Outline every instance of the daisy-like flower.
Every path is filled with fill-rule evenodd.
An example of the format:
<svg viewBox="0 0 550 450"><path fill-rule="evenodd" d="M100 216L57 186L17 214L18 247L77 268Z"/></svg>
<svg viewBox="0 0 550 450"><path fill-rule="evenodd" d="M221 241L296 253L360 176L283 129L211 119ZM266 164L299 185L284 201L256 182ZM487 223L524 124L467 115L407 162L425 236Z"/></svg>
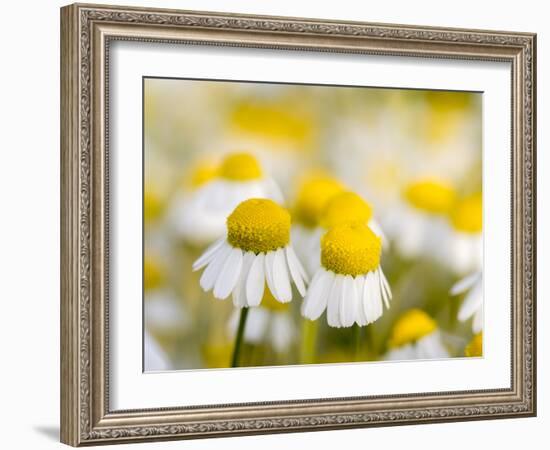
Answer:
<svg viewBox="0 0 550 450"><path fill-rule="evenodd" d="M265 176L259 163L255 157L248 153L232 153L225 156L218 169L215 177L198 187L186 201L175 220L177 231L186 239L200 245L210 243L224 234L226 217L242 202L250 198L268 198L282 204L283 200L282 194L276 183L270 178Z"/></svg>
<svg viewBox="0 0 550 450"><path fill-rule="evenodd" d="M394 240L398 251L405 256L412 258L427 254L438 259L446 259L445 249L441 245L442 240L446 238L448 234L447 216L453 207L456 197L456 191L449 183L433 178L419 180L408 185L403 192L403 204L395 207L393 212L389 214L388 220L385 224L385 229Z"/></svg>
<svg viewBox="0 0 550 450"><path fill-rule="evenodd" d="M302 258L309 273L313 274L320 268L320 256L321 252L320 243L321 238L324 233L335 226L347 223L356 223L365 224L378 236L382 239L382 245L386 241L380 226L373 217L372 212L372 208L365 200L355 193L350 191L344 191L333 196L327 203L320 217L319 224L312 233L312 238L310 244Z"/></svg>
<svg viewBox="0 0 550 450"><path fill-rule="evenodd" d="M419 309L411 309L399 317L394 326L390 337L388 343L389 350L385 357L386 360L404 360L425 359L448 358L449 354L442 342L440 333L436 323L428 314Z"/></svg>
<svg viewBox="0 0 550 450"><path fill-rule="evenodd" d="M480 270L482 266L482 251L483 247L482 232L482 196L480 192L461 199L456 202L452 209L449 219L452 226L451 247L451 263L455 271L462 274Z"/></svg>
<svg viewBox="0 0 550 450"><path fill-rule="evenodd" d="M215 298L224 299L232 294L234 305L239 308L258 306L263 298L266 281L268 288L276 300L283 303L290 302L292 298L291 281L295 284L301 295L305 294L307 277L290 243L290 213L285 209L270 199L250 199L239 204L227 219L227 236L220 239L210 246L193 265L193 271L205 268L200 280L201 287L206 291L212 290Z"/></svg>
<svg viewBox="0 0 550 450"><path fill-rule="evenodd" d="M253 344L259 344L263 342L269 343L275 351L280 353L288 349L296 336L297 332L296 327L289 312L290 303L281 303L275 300L269 289L266 289L260 306L255 308L251 308L248 315L246 327L244 333L244 341ZM235 309L230 317L228 324L228 328L230 336L234 337L237 330L239 319L239 310Z"/></svg>
<svg viewBox="0 0 550 450"><path fill-rule="evenodd" d="M451 288L450 293L452 295L459 295L463 293L467 293L458 311L458 320L464 322L473 317L472 326L473 333L480 333L483 327L483 293L482 272L480 271L467 276L459 281Z"/></svg>
<svg viewBox="0 0 550 450"><path fill-rule="evenodd" d="M322 175L312 175L304 180L304 182L300 185L294 205L293 212L294 223L292 227L292 241L300 258L304 262L307 271L310 276L314 274L319 265L319 256L315 249L319 247L319 241L324 229L320 228L320 220L327 203L336 195L344 191L344 186L337 180L328 176Z"/></svg>
<svg viewBox="0 0 550 450"><path fill-rule="evenodd" d="M302 316L315 321L326 309L328 324L333 327L349 327L356 323L361 327L377 320L383 314L383 302L388 309L391 296L389 285L380 266L381 240L367 225L358 223L336 225L323 235L321 242L321 266L315 274L302 305Z"/></svg>
<svg viewBox="0 0 550 450"><path fill-rule="evenodd" d="M480 332L474 336L470 342L466 346L463 354L467 357L481 357L483 354L483 333Z"/></svg>

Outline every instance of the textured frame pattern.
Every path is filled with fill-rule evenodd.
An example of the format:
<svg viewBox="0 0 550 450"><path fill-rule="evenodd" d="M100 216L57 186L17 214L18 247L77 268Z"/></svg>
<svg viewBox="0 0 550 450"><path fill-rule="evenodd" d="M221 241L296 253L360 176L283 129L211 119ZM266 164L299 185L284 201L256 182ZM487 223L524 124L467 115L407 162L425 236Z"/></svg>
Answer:
<svg viewBox="0 0 550 450"><path fill-rule="evenodd" d="M61 441L73 446L146 440L207 437L465 420L528 416L536 415L536 266L536 185L535 131L536 38L534 34L357 23L343 23L317 20L174 11L76 4L62 8L61 13L61 320ZM110 411L108 393L108 185L108 81L109 43L113 40L124 40L281 49L504 61L512 65L512 337L512 388L481 391L412 394L380 397L278 402L136 411Z"/></svg>

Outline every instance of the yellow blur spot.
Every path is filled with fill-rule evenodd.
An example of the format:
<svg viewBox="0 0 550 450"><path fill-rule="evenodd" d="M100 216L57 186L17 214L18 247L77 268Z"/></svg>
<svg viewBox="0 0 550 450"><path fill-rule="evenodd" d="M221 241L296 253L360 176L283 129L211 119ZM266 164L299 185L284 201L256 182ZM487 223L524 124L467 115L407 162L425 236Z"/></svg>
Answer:
<svg viewBox="0 0 550 450"><path fill-rule="evenodd" d="M276 300L273 295L269 289L267 285L266 285L264 290L264 294L261 303L262 307L264 307L269 310L275 312L280 312L289 310L290 303L282 303Z"/></svg>
<svg viewBox="0 0 550 450"><path fill-rule="evenodd" d="M456 193L454 189L450 184L434 179L425 179L409 184L404 191L404 198L413 206L417 209L432 214L444 214L450 211L455 201Z"/></svg>
<svg viewBox="0 0 550 450"><path fill-rule="evenodd" d="M154 221L158 219L162 213L163 207L162 202L160 198L157 194L150 190L146 189L144 193L143 204L143 211L144 219L145 223L149 223Z"/></svg>
<svg viewBox="0 0 550 450"><path fill-rule="evenodd" d="M319 224L321 216L329 200L337 194L344 190L343 185L335 179L328 176L318 175L307 178L301 185L298 192L293 211L296 221L307 227L313 228Z"/></svg>
<svg viewBox="0 0 550 450"><path fill-rule="evenodd" d="M221 164L219 171L219 175L223 178L235 181L247 181L261 178L262 172L260 165L256 158L252 155L248 153L233 153L225 156Z"/></svg>
<svg viewBox="0 0 550 450"><path fill-rule="evenodd" d="M399 347L416 341L427 335L431 334L437 327L436 322L426 313L419 309L411 309L403 314L396 322L393 328L388 344L390 348Z"/></svg>
<svg viewBox="0 0 550 450"><path fill-rule="evenodd" d="M372 209L370 205L354 192L347 191L337 194L328 201L321 218L320 223L324 228L328 229L340 224L347 223L359 223L366 224L372 218Z"/></svg>
<svg viewBox="0 0 550 450"><path fill-rule="evenodd" d="M164 279L162 268L159 262L155 258L145 256L143 264L143 274L144 280L143 282L145 290L151 290L160 287Z"/></svg>
<svg viewBox="0 0 550 450"><path fill-rule="evenodd" d="M481 357L483 353L483 338L482 333L477 333L468 344L464 350L465 356L470 357Z"/></svg>
<svg viewBox="0 0 550 450"><path fill-rule="evenodd" d="M453 227L458 230L469 233L480 233L482 230L482 197L481 193L476 193L476 194L469 196L458 201L453 208L450 216Z"/></svg>

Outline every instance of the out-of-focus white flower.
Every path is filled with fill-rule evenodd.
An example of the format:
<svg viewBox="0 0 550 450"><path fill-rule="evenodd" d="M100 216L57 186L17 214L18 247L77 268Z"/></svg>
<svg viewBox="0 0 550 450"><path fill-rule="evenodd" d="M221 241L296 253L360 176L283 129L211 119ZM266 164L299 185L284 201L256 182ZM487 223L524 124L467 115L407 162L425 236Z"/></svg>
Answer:
<svg viewBox="0 0 550 450"><path fill-rule="evenodd" d="M422 179L408 185L403 194L403 202L386 215L386 219L384 223L384 230L395 243L397 249L404 257L413 258L421 256L428 256L446 262L449 255L447 243L449 234L449 228L447 217L456 199L456 192L450 184L434 178Z"/></svg>
<svg viewBox="0 0 550 450"><path fill-rule="evenodd" d="M451 238L450 263L455 272L463 274L481 270L483 253L482 224L482 196L480 192L461 199L456 202L450 214L450 221L452 228Z"/></svg>
<svg viewBox="0 0 550 450"><path fill-rule="evenodd" d="M158 371L169 370L172 368L168 357L151 335L146 330L143 335L144 343L144 371Z"/></svg>
<svg viewBox="0 0 550 450"><path fill-rule="evenodd" d="M381 239L367 225L355 223L336 225L323 235L321 242L321 266L315 274L302 305L302 316L315 321L326 309L328 324L333 327L349 327L356 323L361 327L377 320L383 314L383 302L388 309L391 296L390 289L380 265Z"/></svg>
<svg viewBox="0 0 550 450"><path fill-rule="evenodd" d="M290 243L290 214L281 206L269 199L250 199L239 204L227 219L227 237L221 238L209 247L193 265L195 271L206 267L200 279L200 285L206 291L212 290L215 298L224 299L232 294L234 305L240 308L258 306L263 298L266 282L269 289L277 301L284 303L292 301L291 281L295 284L301 295L305 295L305 284L307 277Z"/></svg>
<svg viewBox="0 0 550 450"><path fill-rule="evenodd" d="M458 281L451 289L451 295L458 295L467 292L465 297L458 312L458 320L464 322L473 317L472 326L473 333L479 333L483 328L483 289L482 272L475 272Z"/></svg>
<svg viewBox="0 0 550 450"><path fill-rule="evenodd" d="M182 302L179 302L175 294L167 289L157 289L150 291L146 291L144 302L144 310L145 326L150 329L164 332L173 331L182 331L190 325L189 318L184 314Z"/></svg>
<svg viewBox="0 0 550 450"><path fill-rule="evenodd" d="M390 350L385 355L385 360L402 360L431 359L448 358L449 354L442 342L441 336L436 323L428 314L419 309L411 309L399 317L394 326L389 341Z"/></svg>
<svg viewBox="0 0 550 450"><path fill-rule="evenodd" d="M283 199L281 191L275 182L264 174L256 158L249 153L233 153L225 156L214 178L201 185L188 196L179 200L172 215L172 221L177 232L185 239L197 245L207 244L224 235L225 229L225 222L230 213L243 201L252 198L269 198L283 205Z"/></svg>

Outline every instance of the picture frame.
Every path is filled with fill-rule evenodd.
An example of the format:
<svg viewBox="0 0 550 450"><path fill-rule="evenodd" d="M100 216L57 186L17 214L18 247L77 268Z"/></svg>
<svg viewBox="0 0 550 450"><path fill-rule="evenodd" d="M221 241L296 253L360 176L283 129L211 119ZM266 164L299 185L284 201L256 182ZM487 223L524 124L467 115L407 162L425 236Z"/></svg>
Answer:
<svg viewBox="0 0 550 450"><path fill-rule="evenodd" d="M458 421L536 416L536 35L529 33L441 28L218 13L75 4L61 8L61 442L74 446L175 439L184 439ZM501 154L511 159L510 192L511 297L510 302L510 386L503 388L324 398L245 401L228 404L188 405L118 410L111 407L110 367L114 356L110 354L110 304L109 289L114 275L110 269L110 188L113 178L109 140L112 132L109 112L111 45L118 41L152 43L167 45L204 45L225 48L244 48L300 52L408 57L417 61L444 60L504 62L510 65L511 148Z"/></svg>

